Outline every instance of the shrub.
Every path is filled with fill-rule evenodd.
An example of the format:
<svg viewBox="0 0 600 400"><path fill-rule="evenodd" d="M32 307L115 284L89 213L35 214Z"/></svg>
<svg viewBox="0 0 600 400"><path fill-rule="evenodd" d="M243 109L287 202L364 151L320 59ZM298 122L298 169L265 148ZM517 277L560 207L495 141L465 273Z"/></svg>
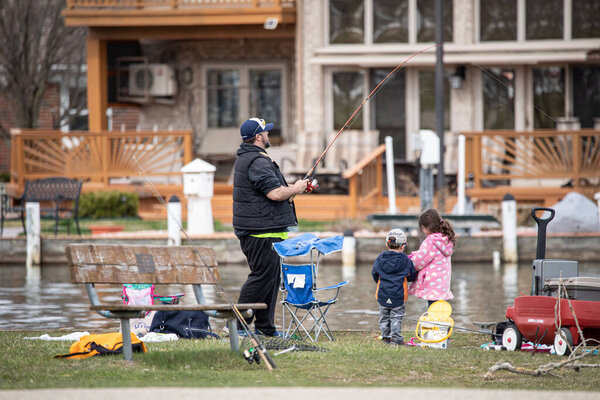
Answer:
<svg viewBox="0 0 600 400"><path fill-rule="evenodd" d="M83 193L80 198L79 209L79 214L81 217L100 218L129 217L137 217L139 202L138 194L134 193L118 191L111 191L109 192L95 192Z"/></svg>

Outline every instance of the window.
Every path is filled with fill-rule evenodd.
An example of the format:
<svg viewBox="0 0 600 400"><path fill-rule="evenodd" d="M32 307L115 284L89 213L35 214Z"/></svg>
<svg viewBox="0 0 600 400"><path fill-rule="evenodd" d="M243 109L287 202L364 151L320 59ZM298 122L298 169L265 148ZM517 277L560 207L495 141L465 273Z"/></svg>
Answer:
<svg viewBox="0 0 600 400"><path fill-rule="evenodd" d="M88 130L88 115L86 89L87 82L84 72L74 72L74 67L70 67L64 74L60 75L59 84L60 107L59 112L56 116L58 119L53 121L53 124L60 124L60 130L64 132L84 130ZM78 86L73 86L76 81Z"/></svg>
<svg viewBox="0 0 600 400"><path fill-rule="evenodd" d="M560 67L547 67L533 70L534 129L556 129L555 118L562 117L565 113L565 105L564 101L565 97L564 69Z"/></svg>
<svg viewBox="0 0 600 400"><path fill-rule="evenodd" d="M270 136L274 145L280 144L282 121L281 109L282 99L281 74L279 70L249 70L250 78L250 111L249 115L259 116L267 121L274 123L274 127L270 132Z"/></svg>
<svg viewBox="0 0 600 400"><path fill-rule="evenodd" d="M435 71L431 70L423 70L419 72L419 90L420 112L420 129L430 129L436 131L435 101ZM448 79L444 79L444 130L450 130L450 102L451 92ZM446 70L446 75L449 76L450 72Z"/></svg>
<svg viewBox="0 0 600 400"><path fill-rule="evenodd" d="M364 43L364 4L363 0L330 0L329 5L329 38L331 44L341 44Z"/></svg>
<svg viewBox="0 0 600 400"><path fill-rule="evenodd" d="M600 37L600 2L597 0L572 0L572 38L596 38Z"/></svg>
<svg viewBox="0 0 600 400"><path fill-rule="evenodd" d="M582 128L594 128L594 118L600 118L600 65L591 65L589 66L576 66L572 68L573 96L573 114L579 118Z"/></svg>
<svg viewBox="0 0 600 400"><path fill-rule="evenodd" d="M208 121L208 128L216 128L237 127L240 117L238 100L240 96L240 72L236 70L207 70L207 77Z"/></svg>
<svg viewBox="0 0 600 400"><path fill-rule="evenodd" d="M435 42L435 0L329 0L329 44L375 44L398 43ZM443 0L443 16L444 42L451 42L453 38L453 0ZM409 20L409 16L413 16L413 20Z"/></svg>
<svg viewBox="0 0 600 400"><path fill-rule="evenodd" d="M491 41L555 40L564 40L600 37L600 2L595 0L479 0L479 38L480 42ZM567 21L572 29L565 29Z"/></svg>
<svg viewBox="0 0 600 400"><path fill-rule="evenodd" d="M517 40L517 0L496 0L492 1L480 0L479 4L480 24L480 41L504 41Z"/></svg>
<svg viewBox="0 0 600 400"><path fill-rule="evenodd" d="M340 130L344 125L348 119L361 103L364 97L363 90L363 74L360 72L335 72L333 75L333 96L334 130ZM363 130L363 118L361 112L356 115L354 120L349 123L349 128Z"/></svg>
<svg viewBox="0 0 600 400"><path fill-rule="evenodd" d="M435 0L419 0L417 3L417 42L435 42ZM453 4L452 0L443 0L443 36L444 42L453 42Z"/></svg>
<svg viewBox="0 0 600 400"><path fill-rule="evenodd" d="M284 66L280 65L225 65L219 66L211 65L204 71L206 82L206 126L208 130L209 144L203 145L206 152L214 152L219 141L228 141L239 134L239 125L248 117L260 117L275 125L270 132L270 138L272 145L276 146L283 143L283 136L286 129L286 122L282 110L285 110Z"/></svg>
<svg viewBox="0 0 600 400"><path fill-rule="evenodd" d="M376 43L404 43L408 42L408 0L374 0L373 5L373 25L374 29L373 40Z"/></svg>
<svg viewBox="0 0 600 400"><path fill-rule="evenodd" d="M526 40L551 39L563 39L563 0L526 0Z"/></svg>
<svg viewBox="0 0 600 400"><path fill-rule="evenodd" d="M393 137L393 146L394 158L406 159L406 142L405 138L406 134L405 79L404 71L398 71L385 82L375 96L371 98L371 121L372 129L379 130L379 142L383 143L387 135ZM370 72L370 91L374 89L391 71L391 69L372 69Z"/></svg>
<svg viewBox="0 0 600 400"><path fill-rule="evenodd" d="M484 128L485 130L494 129L514 129L515 125L514 110L514 94L515 72L511 69L492 68L487 70L482 71Z"/></svg>

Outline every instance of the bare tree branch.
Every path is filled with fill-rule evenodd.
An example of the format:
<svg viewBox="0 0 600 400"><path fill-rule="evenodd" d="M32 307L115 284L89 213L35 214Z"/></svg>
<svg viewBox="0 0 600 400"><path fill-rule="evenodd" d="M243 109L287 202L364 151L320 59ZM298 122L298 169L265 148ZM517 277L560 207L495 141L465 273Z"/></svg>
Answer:
<svg viewBox="0 0 600 400"><path fill-rule="evenodd" d="M533 370L527 369L520 367L516 367L507 362L501 361L498 362L488 369L484 376L484 380L488 380L492 379L492 375L499 370L506 370L514 373L535 376L540 376L548 374L553 376L562 377L552 372L556 369L561 368L571 368L577 370L584 368L600 368L600 364L580 364L574 362L588 355L593 354L594 350L598 350L599 346L594 349L566 359L560 362L553 362L539 366L537 369Z"/></svg>
<svg viewBox="0 0 600 400"><path fill-rule="evenodd" d="M83 72L85 53L85 29L66 27L61 13L65 6L65 0L0 0L0 70L5 86L3 93L15 112L15 126L23 128L38 128L38 117L48 85L54 82L62 82L75 90L70 90L70 108L79 111L85 107L85 88L78 84ZM63 109L61 113L56 109L55 127L61 126L72 114ZM0 136L7 136L8 127L0 125Z"/></svg>

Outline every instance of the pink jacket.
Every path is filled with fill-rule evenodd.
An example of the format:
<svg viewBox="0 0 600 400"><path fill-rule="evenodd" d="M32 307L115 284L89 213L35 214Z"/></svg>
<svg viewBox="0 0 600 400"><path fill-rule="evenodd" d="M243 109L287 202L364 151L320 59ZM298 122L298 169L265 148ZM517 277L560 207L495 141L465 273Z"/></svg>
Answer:
<svg viewBox="0 0 600 400"><path fill-rule="evenodd" d="M448 300L454 297L450 290L451 274L451 256L453 252L453 243L445 236L440 233L434 233L427 236L420 246L419 250L411 253L409 257L413 262L416 270L419 271L417 279L413 282L409 288L408 293L417 297L429 300Z"/></svg>

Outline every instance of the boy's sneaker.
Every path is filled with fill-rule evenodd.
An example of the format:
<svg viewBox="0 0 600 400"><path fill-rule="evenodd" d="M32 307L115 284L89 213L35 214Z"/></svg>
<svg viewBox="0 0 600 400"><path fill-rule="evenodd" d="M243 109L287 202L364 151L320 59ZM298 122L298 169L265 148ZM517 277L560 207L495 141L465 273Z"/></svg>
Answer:
<svg viewBox="0 0 600 400"><path fill-rule="evenodd" d="M391 340L391 339L387 337L383 337L382 340L383 343L389 344Z"/></svg>
<svg viewBox="0 0 600 400"><path fill-rule="evenodd" d="M400 346L404 345L404 341L401 340L399 341L390 340L389 344L396 346Z"/></svg>

